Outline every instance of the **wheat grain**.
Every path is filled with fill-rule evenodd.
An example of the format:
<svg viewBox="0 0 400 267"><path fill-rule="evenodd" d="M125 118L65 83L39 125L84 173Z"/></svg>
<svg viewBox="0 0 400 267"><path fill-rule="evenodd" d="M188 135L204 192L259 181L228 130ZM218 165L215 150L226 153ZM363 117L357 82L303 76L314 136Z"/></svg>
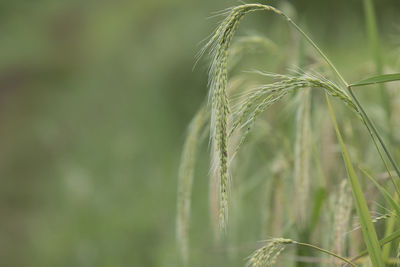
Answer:
<svg viewBox="0 0 400 267"><path fill-rule="evenodd" d="M272 266L276 263L277 258L281 253L286 245L295 243L293 242L295 241L288 239L280 238L276 238L269 241L268 244L255 251L249 258L248 262L247 262L246 266L258 267L267 266Z"/></svg>

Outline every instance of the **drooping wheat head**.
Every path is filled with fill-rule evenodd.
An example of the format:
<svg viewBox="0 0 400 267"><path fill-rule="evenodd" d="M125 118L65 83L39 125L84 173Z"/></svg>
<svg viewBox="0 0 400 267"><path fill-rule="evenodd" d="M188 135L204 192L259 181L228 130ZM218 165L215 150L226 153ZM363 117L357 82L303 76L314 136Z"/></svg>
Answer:
<svg viewBox="0 0 400 267"><path fill-rule="evenodd" d="M288 239L280 238L276 238L269 241L267 245L264 246L257 250L250 256L248 261L246 265L248 267L255 267L272 266L275 264L278 257L284 249L286 245L295 243L293 242L295 241Z"/></svg>
<svg viewBox="0 0 400 267"><path fill-rule="evenodd" d="M270 10L281 15L281 12L272 7L259 4L247 4L232 8L227 10L228 15L219 26L209 41L200 52L201 56L208 48L211 55L211 63L209 73L209 86L210 90L209 97L209 101L211 104L211 127L210 136L212 144L212 172L218 173L219 187L219 222L221 229L225 229L228 217L228 196L229 192L228 155L227 141L228 135L228 123L230 111L227 90L228 79L227 74L227 64L228 52L232 38L240 22L244 15L250 12L260 10Z"/></svg>
<svg viewBox="0 0 400 267"><path fill-rule="evenodd" d="M233 121L230 133L231 134L238 129L245 129L238 147L243 143L253 124L256 118L269 107L281 99L290 92L296 90L304 88L320 88L333 97L337 98L348 106L360 119L358 110L352 100L344 90L331 81L323 77L310 74L303 74L302 76L280 75L282 74L262 73L260 71L260 74L280 80L275 82L261 86L253 90L238 106L233 114Z"/></svg>
<svg viewBox="0 0 400 267"><path fill-rule="evenodd" d="M300 80L296 79L298 77L280 76L283 80L265 88L260 88L243 106L242 118L233 123L232 130L228 130L228 123L230 119L230 109L227 92L228 77L227 74L227 65L228 53L232 38L241 20L245 14L255 11L271 11L282 16L289 21L291 21L285 14L271 6L259 4L245 4L226 10L227 15L204 48L200 52L200 56L208 49L211 56L211 61L209 73L209 101L211 104L211 122L210 133L212 152L212 163L211 168L212 172L216 173L219 181L219 223L222 230L226 227L228 216L229 175L228 134L243 123L246 127L255 117L269 106L280 99L291 89L306 87L322 87L331 95L339 97L354 108L355 106L345 92L329 81L313 77L309 75ZM266 90L268 96L264 97ZM253 111L247 117L249 111ZM243 142L240 141L238 147Z"/></svg>

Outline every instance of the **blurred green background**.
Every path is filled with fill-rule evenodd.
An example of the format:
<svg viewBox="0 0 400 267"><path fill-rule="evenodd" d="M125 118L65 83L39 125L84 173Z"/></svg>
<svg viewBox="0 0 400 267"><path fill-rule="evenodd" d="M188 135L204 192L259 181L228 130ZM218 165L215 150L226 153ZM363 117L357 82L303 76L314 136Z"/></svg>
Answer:
<svg viewBox="0 0 400 267"><path fill-rule="evenodd" d="M177 172L186 126L207 94L207 61L203 58L193 71L195 56L201 47L201 41L211 33L221 18L209 18L213 12L241 3L236 1L150 0L116 1L48 1L2 0L0 7L0 266L178 266L175 244L175 223ZM273 5L289 8L295 18L327 52L341 69L358 79L357 71L370 62L361 0L322 1L301 0L297 1L267 1ZM204 147L195 181L191 233L195 245L192 255L199 266L222 266L225 261L216 251L211 252L208 244L213 241L208 209L208 150ZM387 48L386 59L394 61L394 50L398 45L400 1L394 0L375 0L382 45ZM278 36L288 28L276 16L257 14L246 20L239 33L255 32L267 35Z"/></svg>

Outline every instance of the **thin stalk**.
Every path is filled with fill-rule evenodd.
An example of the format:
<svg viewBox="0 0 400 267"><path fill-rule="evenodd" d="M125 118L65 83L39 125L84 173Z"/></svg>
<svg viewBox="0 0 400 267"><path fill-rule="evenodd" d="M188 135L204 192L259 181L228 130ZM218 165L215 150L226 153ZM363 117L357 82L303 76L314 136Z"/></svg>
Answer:
<svg viewBox="0 0 400 267"><path fill-rule="evenodd" d="M383 59L381 51L381 47L380 43L378 27L377 26L376 17L373 0L364 0L363 2L365 18L366 22L366 28L369 41L370 47L373 57L377 74L379 75L383 74ZM390 121L391 121L391 102L385 86L383 84L379 84L379 90L381 97L385 110L387 117L387 121L386 121L390 135L390 139L392 139L392 129Z"/></svg>
<svg viewBox="0 0 400 267"><path fill-rule="evenodd" d="M376 19L373 2L372 0L364 0L363 2L365 18L366 20L366 28L369 40L371 50L372 50L373 55L376 67L378 74L382 74L383 65L382 62L382 57L380 48L379 37L377 26Z"/></svg>
<svg viewBox="0 0 400 267"><path fill-rule="evenodd" d="M373 133L377 136L379 141L391 163L396 171L397 174L400 178L400 170L390 153L382 139L376 128L372 123L370 119L365 112L363 108L357 98L352 91L350 86L330 60L314 42L299 26L288 17L283 14L283 16L287 19L289 23L293 25L298 32L306 39L326 62L334 72L342 83L343 83L348 90L355 103L359 109L364 120L367 121L366 126L370 132L372 128ZM379 148L377 147L377 148L379 152Z"/></svg>
<svg viewBox="0 0 400 267"><path fill-rule="evenodd" d="M340 73L329 59L322 51L306 33L293 21L290 18L283 14L283 16L287 19L289 23L293 25L298 32L307 40L320 55L326 62L331 68L343 84L347 87L349 85Z"/></svg>
<svg viewBox="0 0 400 267"><path fill-rule="evenodd" d="M311 248L327 254L337 258L352 266L357 267L356 265L349 260L343 257L332 252L318 247L307 243L305 243L294 241L294 244Z"/></svg>
<svg viewBox="0 0 400 267"><path fill-rule="evenodd" d="M355 102L359 109L363 117L372 130L375 135L378 139L388 158L396 172L397 176L400 177L400 170L393 158L391 154L378 131L372 122L367 115L351 88L351 86L348 86L347 88L351 96Z"/></svg>

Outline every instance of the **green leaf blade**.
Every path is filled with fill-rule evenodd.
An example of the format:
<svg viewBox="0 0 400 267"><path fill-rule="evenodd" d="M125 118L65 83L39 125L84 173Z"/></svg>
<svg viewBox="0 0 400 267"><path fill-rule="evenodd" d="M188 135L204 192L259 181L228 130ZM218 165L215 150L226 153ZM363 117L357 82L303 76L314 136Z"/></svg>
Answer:
<svg viewBox="0 0 400 267"><path fill-rule="evenodd" d="M383 267L385 266L380 246L378 240L376 232L370 215L369 210L367 205L359 182L350 159L345 145L338 127L332 106L331 105L327 94L326 98L334 126L337 136L339 142L341 147L343 159L345 163L346 169L350 183L357 212L360 218L360 222L365 244L369 253L371 261L374 267Z"/></svg>
<svg viewBox="0 0 400 267"><path fill-rule="evenodd" d="M375 84L390 82L395 81L399 81L400 79L400 73L394 73L392 74L387 74L375 76L365 79L362 80L352 84L350 84L350 87L361 86Z"/></svg>

